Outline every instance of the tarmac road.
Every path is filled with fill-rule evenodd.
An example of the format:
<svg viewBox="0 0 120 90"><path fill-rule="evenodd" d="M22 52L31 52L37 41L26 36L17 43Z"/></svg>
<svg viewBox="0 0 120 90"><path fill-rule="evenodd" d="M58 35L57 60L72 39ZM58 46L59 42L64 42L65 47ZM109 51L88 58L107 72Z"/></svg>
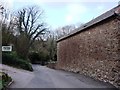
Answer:
<svg viewBox="0 0 120 90"><path fill-rule="evenodd" d="M75 74L73 73L60 70L56 70L48 68L44 66L37 65L33 65L34 72L30 72L25 70L18 69L4 65L3 66L3 71L7 72L12 78L14 81L14 83L9 87L12 88L113 88L113 86L107 83L105 83L98 81L86 76L78 74Z"/></svg>

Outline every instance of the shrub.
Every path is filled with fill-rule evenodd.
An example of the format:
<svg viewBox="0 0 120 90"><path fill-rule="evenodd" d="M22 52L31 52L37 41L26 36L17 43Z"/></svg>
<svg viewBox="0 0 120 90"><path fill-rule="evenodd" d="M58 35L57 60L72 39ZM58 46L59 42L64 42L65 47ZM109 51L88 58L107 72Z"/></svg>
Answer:
<svg viewBox="0 0 120 90"><path fill-rule="evenodd" d="M12 81L12 78L8 76L9 75L3 72L0 72L0 90L6 90L6 88L11 81Z"/></svg>
<svg viewBox="0 0 120 90"><path fill-rule="evenodd" d="M37 52L31 52L30 54L29 52L28 58L30 59L31 63L36 63L36 61L40 61L39 58L40 60L39 55Z"/></svg>
<svg viewBox="0 0 120 90"><path fill-rule="evenodd" d="M36 64L34 63L41 63L39 64L44 65L48 62L49 58L48 54L47 54L43 52L38 52L40 53L36 52L32 52L28 54L30 55L28 56L31 62L32 63Z"/></svg>
<svg viewBox="0 0 120 90"><path fill-rule="evenodd" d="M2 53L2 63L8 65L13 66L19 68L25 69L26 70L33 71L32 67L29 62L28 62L25 60L18 58L18 56L14 53Z"/></svg>
<svg viewBox="0 0 120 90"><path fill-rule="evenodd" d="M50 61L49 60L49 56L48 53L42 52L40 52L39 55L40 59L46 62Z"/></svg>

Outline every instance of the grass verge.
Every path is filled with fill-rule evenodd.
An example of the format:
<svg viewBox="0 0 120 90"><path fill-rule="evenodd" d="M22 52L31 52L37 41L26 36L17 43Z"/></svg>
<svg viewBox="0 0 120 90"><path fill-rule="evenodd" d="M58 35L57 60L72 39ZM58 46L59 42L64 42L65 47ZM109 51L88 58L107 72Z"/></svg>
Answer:
<svg viewBox="0 0 120 90"><path fill-rule="evenodd" d="M9 75L3 72L0 72L0 90L6 90L7 87L12 80L12 78L8 76Z"/></svg>

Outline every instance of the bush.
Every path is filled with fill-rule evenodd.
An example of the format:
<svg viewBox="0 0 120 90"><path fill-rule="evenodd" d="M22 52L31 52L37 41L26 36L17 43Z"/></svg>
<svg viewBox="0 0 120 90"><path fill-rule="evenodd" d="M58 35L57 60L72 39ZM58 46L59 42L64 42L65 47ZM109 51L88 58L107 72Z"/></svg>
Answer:
<svg viewBox="0 0 120 90"><path fill-rule="evenodd" d="M40 60L39 55L37 52L31 52L30 54L29 52L28 58L30 59L31 63L35 64L37 61L40 61L39 58Z"/></svg>
<svg viewBox="0 0 120 90"><path fill-rule="evenodd" d="M18 58L18 56L14 53L2 53L2 63L7 65L14 66L14 67L21 68L26 70L33 71L32 67L29 62L26 61L22 59Z"/></svg>
<svg viewBox="0 0 120 90"><path fill-rule="evenodd" d="M48 62L49 58L49 57L46 53L42 52L38 53L37 52L33 52L29 53L29 56L28 56L32 64L33 62L34 64L38 63L42 65L44 65Z"/></svg>
<svg viewBox="0 0 120 90"><path fill-rule="evenodd" d="M12 81L12 78L8 76L9 75L3 72L0 72L0 90L6 90L6 88L11 81Z"/></svg>

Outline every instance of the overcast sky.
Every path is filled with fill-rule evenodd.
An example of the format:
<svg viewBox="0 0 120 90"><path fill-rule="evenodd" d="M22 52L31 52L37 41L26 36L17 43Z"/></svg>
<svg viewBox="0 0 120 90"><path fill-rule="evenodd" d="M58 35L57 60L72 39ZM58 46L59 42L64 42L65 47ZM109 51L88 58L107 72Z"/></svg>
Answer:
<svg viewBox="0 0 120 90"><path fill-rule="evenodd" d="M45 18L44 18L46 23L53 28L57 28L58 27L67 25L72 24L76 24L85 23L98 16L114 7L118 5L118 1L120 0L98 0L100 1L96 0L83 0L85 1L81 0L2 0L4 1L0 1L0 3L3 3L5 7L10 9L12 11L16 11L21 8L26 6L37 5L41 7L45 12Z"/></svg>

